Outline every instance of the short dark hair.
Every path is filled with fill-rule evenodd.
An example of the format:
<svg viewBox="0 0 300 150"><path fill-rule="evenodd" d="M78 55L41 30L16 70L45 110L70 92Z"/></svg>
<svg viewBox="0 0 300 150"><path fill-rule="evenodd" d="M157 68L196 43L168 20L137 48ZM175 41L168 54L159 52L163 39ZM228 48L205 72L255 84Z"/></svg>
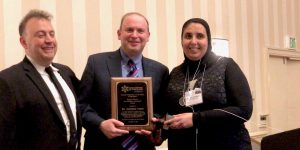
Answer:
<svg viewBox="0 0 300 150"><path fill-rule="evenodd" d="M146 17L143 15L137 12L128 12L130 13L126 13L125 16L124 14L121 20L120 26L119 29L121 29L123 23L126 17L132 15L136 15L140 16L144 18L147 24L147 28L149 32L149 23Z"/></svg>
<svg viewBox="0 0 300 150"><path fill-rule="evenodd" d="M19 35L22 36L24 32L26 24L28 21L29 20L32 18L38 18L45 19L49 21L52 21L50 20L54 17L51 14L43 10L35 9L30 10L25 16L24 16L19 25Z"/></svg>
<svg viewBox="0 0 300 150"><path fill-rule="evenodd" d="M192 18L188 20L183 24L182 29L181 35L181 39L183 39L183 35L184 31L188 26L189 25L192 23L197 23L203 25L206 30L206 32L208 40L208 49L206 50L210 51L212 47L211 42L211 35L210 28L208 24L204 19L200 18Z"/></svg>

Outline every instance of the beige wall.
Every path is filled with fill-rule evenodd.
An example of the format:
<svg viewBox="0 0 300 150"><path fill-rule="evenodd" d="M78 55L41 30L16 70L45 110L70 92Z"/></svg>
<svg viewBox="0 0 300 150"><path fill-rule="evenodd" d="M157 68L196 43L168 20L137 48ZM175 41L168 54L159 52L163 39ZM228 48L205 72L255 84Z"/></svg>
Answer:
<svg viewBox="0 0 300 150"><path fill-rule="evenodd" d="M116 50L119 46L116 30L118 29L121 16L125 13L131 11L137 11L143 14L149 19L151 35L150 40L143 55L159 61L166 65L171 69L183 61L183 56L180 44L180 32L183 22L189 18L194 17L201 17L207 20L211 27L212 37L227 38L230 43L230 56L235 59L242 69L249 81L253 93L255 97L254 104L254 113L249 127L255 126L259 114L265 113L262 104L265 97L263 90L264 85L262 68L263 58L262 51L267 47L284 48L284 38L286 35L295 36L297 39L297 45L300 45L300 14L299 10L300 0L0 0L0 70L8 67L20 61L24 56L24 51L20 45L18 39L18 24L21 18L29 9L38 8L47 10L54 15L54 19L53 24L57 32L57 37L59 44L59 51L54 61L66 64L72 68L80 78L86 63L88 55L96 53Z"/></svg>

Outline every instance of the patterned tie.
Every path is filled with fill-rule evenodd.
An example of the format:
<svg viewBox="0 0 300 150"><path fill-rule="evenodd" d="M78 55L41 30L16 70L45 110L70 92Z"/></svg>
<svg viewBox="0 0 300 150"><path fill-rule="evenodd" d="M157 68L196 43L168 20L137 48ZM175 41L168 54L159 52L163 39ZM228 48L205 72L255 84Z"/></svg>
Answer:
<svg viewBox="0 0 300 150"><path fill-rule="evenodd" d="M138 138L136 134L130 134L126 136L125 136L122 143L121 144L124 149L129 150L136 150L138 146ZM129 71L127 75L127 77L138 77L138 70L135 63L130 59L129 58L128 63Z"/></svg>
<svg viewBox="0 0 300 150"><path fill-rule="evenodd" d="M68 117L70 121L70 134L69 149L71 150L75 150L76 148L76 144L77 142L75 137L76 133L75 121L69 104L68 100L64 91L61 85L56 77L53 72L52 68L50 67L46 67L45 70L49 75L51 80L57 89L57 90L59 93Z"/></svg>
<svg viewBox="0 0 300 150"><path fill-rule="evenodd" d="M138 146L138 138L136 134L130 134L126 136L125 135L123 142L121 143L124 149L127 150L136 150Z"/></svg>
<svg viewBox="0 0 300 150"><path fill-rule="evenodd" d="M129 73L128 71L127 77L138 77L138 70L135 63L130 59L129 59L127 64L129 68Z"/></svg>

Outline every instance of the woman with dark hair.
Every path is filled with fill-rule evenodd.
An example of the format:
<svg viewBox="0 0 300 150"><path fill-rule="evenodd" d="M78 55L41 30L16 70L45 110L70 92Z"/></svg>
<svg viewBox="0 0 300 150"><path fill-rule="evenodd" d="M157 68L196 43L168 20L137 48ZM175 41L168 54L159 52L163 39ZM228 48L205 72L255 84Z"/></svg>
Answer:
<svg viewBox="0 0 300 150"><path fill-rule="evenodd" d="M244 124L251 117L252 111L252 99L250 89L246 77L233 59L215 55L211 50L211 35L208 23L204 20L199 18L192 18L184 23L182 28L181 41L185 59L183 63L173 69L171 73L165 97L166 111L171 118L163 123L169 128L167 132L169 150L251 150L251 144L249 134Z"/></svg>

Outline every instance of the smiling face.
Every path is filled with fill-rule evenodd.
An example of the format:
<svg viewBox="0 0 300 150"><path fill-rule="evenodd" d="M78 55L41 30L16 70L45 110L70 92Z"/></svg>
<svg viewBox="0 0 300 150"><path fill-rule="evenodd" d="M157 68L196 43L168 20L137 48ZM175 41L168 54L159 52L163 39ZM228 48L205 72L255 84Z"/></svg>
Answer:
<svg viewBox="0 0 300 150"><path fill-rule="evenodd" d="M136 56L141 54L145 46L149 39L150 34L148 30L148 24L145 19L145 18L139 15L135 14L131 14L127 16L126 16L123 21L117 33L118 33L118 38L121 42L121 47L125 54L129 57L131 57Z"/></svg>
<svg viewBox="0 0 300 150"><path fill-rule="evenodd" d="M182 46L184 53L187 58L191 60L196 61L200 60L206 54L208 47L208 40L207 33L205 28L202 24L198 23L190 23L184 30L182 36Z"/></svg>
<svg viewBox="0 0 300 150"><path fill-rule="evenodd" d="M40 65L45 66L49 66L53 59L56 53L57 49L57 45L55 37L55 33L52 26L50 21L46 19L42 18L33 18L29 19L25 26L24 32L21 36L20 38L20 42L24 48L25 49L25 53L37 63Z"/></svg>

